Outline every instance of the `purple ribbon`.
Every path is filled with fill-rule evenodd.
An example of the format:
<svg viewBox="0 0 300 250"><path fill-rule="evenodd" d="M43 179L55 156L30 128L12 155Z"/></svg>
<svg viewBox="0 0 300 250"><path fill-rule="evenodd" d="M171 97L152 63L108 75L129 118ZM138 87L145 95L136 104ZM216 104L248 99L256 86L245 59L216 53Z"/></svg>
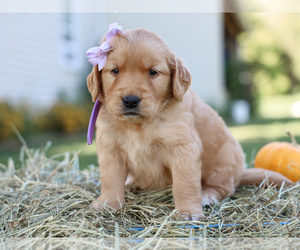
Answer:
<svg viewBox="0 0 300 250"><path fill-rule="evenodd" d="M91 115L88 128L87 137L87 141L88 145L92 145L93 137L94 133L95 125L99 111L100 111L101 103L98 99L95 102Z"/></svg>
<svg viewBox="0 0 300 250"><path fill-rule="evenodd" d="M111 48L111 44L110 44L113 37L118 34L123 32L123 30L122 26L118 25L118 22L110 24L106 35L106 41L101 44L101 46L97 47L93 47L88 50L86 54L86 55L89 59L88 61L94 66L98 65L98 70L100 71L104 66L106 62L107 56ZM87 136L87 140L88 146L92 144L95 126L95 125L99 111L100 111L101 103L97 98L94 105L90 119L88 129Z"/></svg>

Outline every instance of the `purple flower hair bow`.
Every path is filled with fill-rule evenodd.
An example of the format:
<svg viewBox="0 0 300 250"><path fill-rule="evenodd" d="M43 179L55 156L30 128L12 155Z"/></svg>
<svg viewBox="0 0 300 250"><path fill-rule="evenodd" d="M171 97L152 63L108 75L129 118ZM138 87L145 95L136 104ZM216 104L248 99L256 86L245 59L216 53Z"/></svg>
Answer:
<svg viewBox="0 0 300 250"><path fill-rule="evenodd" d="M107 56L111 48L111 44L110 44L113 37L118 34L123 32L123 30L122 26L118 25L118 22L109 25L109 28L106 35L106 41L102 43L99 47L93 47L88 50L86 54L86 55L89 59L88 61L94 66L98 65L98 70L100 71L104 66L106 62ZM101 103L97 98L94 105L90 119L89 124L87 135L87 140L88 146L92 144L95 126L95 125L99 111L100 111Z"/></svg>
<svg viewBox="0 0 300 250"><path fill-rule="evenodd" d="M118 22L109 25L109 28L106 35L106 41L102 43L99 47L93 47L88 50L86 54L86 55L89 59L88 61L94 66L98 65L98 69L99 71L104 67L107 57L109 50L110 52L111 46L111 41L114 36L120 33L122 33L123 29L122 26L118 25Z"/></svg>

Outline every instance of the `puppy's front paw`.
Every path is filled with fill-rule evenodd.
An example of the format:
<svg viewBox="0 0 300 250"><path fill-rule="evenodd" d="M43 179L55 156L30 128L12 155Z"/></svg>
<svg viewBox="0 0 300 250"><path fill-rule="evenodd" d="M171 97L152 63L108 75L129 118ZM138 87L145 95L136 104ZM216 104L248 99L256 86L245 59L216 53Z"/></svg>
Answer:
<svg viewBox="0 0 300 250"><path fill-rule="evenodd" d="M205 216L203 212L202 207L201 205L196 205L189 207L181 208L177 206L178 207L175 207L178 211L183 219L191 221L198 221L200 219L205 218Z"/></svg>
<svg viewBox="0 0 300 250"><path fill-rule="evenodd" d="M190 221L199 221L201 219L205 218L205 215L203 213L199 213L183 214L182 212L181 217L184 219Z"/></svg>
<svg viewBox="0 0 300 250"><path fill-rule="evenodd" d="M100 210L104 208L109 209L113 209L117 210L121 208L125 205L125 201L113 200L115 201L105 199L100 196L99 198L93 201L91 205L94 209L99 210Z"/></svg>

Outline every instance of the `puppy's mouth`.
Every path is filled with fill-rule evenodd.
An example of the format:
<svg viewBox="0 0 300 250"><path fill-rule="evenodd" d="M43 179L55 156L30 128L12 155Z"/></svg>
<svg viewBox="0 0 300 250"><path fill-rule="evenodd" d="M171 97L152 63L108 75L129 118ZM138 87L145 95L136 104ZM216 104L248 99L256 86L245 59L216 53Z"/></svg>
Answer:
<svg viewBox="0 0 300 250"><path fill-rule="evenodd" d="M140 113L133 111L127 111L129 112L124 112L123 115L129 117L131 116L134 117L140 116Z"/></svg>

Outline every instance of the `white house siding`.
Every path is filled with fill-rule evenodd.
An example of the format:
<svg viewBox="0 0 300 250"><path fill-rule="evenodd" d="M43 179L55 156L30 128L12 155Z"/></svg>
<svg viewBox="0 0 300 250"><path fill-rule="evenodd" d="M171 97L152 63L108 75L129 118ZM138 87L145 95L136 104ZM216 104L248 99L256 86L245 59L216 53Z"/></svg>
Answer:
<svg viewBox="0 0 300 250"><path fill-rule="evenodd" d="M0 13L0 28L1 32L0 47L0 100L6 100L10 102L27 102L35 107L46 107L52 104L57 99L59 94L62 93L70 100L74 100L79 93L78 88L83 81L88 67L90 66L86 59L85 54L86 50L91 46L95 46L95 42L99 40L106 28L102 30L106 24L102 24L101 19L104 19L105 14L98 15L75 13L73 17L78 20L75 29L78 29L75 49L75 53L78 58L78 62L74 64L68 65L61 60L65 45L62 43L61 14L53 13L31 13L27 14L5 13ZM99 19L101 24L98 26Z"/></svg>
<svg viewBox="0 0 300 250"><path fill-rule="evenodd" d="M171 48L177 56L184 60L192 75L192 89L197 93L199 97L215 107L221 109L226 105L226 95L223 72L223 30L222 13L115 13L108 13L108 23L117 21L122 25L124 29L141 28L145 28L157 33Z"/></svg>
<svg viewBox="0 0 300 250"><path fill-rule="evenodd" d="M57 79L56 53L55 34L55 20L53 14L0 14L0 21L1 36L0 43L1 56L0 65L0 83L1 85L0 98L14 101L34 99L39 100L42 104L52 102L54 97L53 93L57 91L56 85Z"/></svg>

